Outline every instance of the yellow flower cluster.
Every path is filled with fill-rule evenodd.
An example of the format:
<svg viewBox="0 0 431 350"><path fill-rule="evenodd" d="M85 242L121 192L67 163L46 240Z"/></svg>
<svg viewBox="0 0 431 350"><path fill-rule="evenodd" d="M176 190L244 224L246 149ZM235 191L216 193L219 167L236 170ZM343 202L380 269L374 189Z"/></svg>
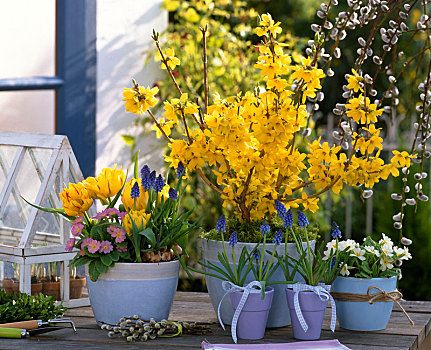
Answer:
<svg viewBox="0 0 431 350"><path fill-rule="evenodd" d="M125 88L123 94L124 98L122 100L126 102L125 105L126 110L130 112L135 114L140 115L144 114L149 108L154 106L157 104L157 100L154 96L158 93L159 89L155 87L151 89L149 87L145 88L141 86L137 87L136 86L132 88Z"/></svg>
<svg viewBox="0 0 431 350"><path fill-rule="evenodd" d="M307 126L309 116L305 103L307 97L314 97L321 88L321 83L324 73L311 58L303 58L300 64L292 66L290 57L283 52L283 45L274 40L282 30L270 15L263 15L255 32L264 39L259 47L260 56L255 66L260 71L267 90L256 88L253 92L249 91L225 98L217 96L204 114L199 111L199 107L184 94L180 98L165 102L165 114L161 124L165 134L170 135L170 127L181 122L184 127L184 138L169 139L171 152L165 159L176 169L180 161L190 171L209 166L217 178L215 184L204 178L207 183L221 195L225 206L232 206L237 214L244 220L257 220L274 211L274 199L282 201L288 208L302 206L305 210L316 211L320 194L330 189L335 193L339 193L344 185L363 185L370 188L381 179L386 179L390 174L397 176L399 167L409 166L411 156L406 152L396 153L390 164L386 164L379 156L383 141L379 135L380 131L374 124L383 111L363 96L359 82L363 79L354 72L349 81L353 90L362 94L352 98L346 105L346 112L350 125L357 124L356 132L352 134L352 149L347 152L343 150L340 144L330 145L326 142L322 143L320 138L308 144L307 150L298 147L301 129Z"/></svg>
<svg viewBox="0 0 431 350"><path fill-rule="evenodd" d="M115 196L120 191L124 184L126 177L122 169L117 169L116 165L112 168L104 168L97 177L88 177L80 183L70 183L68 188L64 188L62 192L59 194L65 214L72 216L80 216L90 208L93 203L93 199L98 199L105 203L108 198Z"/></svg>

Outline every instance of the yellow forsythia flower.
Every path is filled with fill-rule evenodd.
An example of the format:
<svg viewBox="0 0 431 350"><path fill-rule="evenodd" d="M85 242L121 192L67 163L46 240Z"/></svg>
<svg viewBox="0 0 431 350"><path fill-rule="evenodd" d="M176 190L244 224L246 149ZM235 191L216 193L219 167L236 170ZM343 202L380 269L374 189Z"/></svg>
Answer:
<svg viewBox="0 0 431 350"><path fill-rule="evenodd" d="M164 57L167 63L167 64L171 70L174 70L177 65L180 65L180 61L175 55L174 49L170 48L168 48L163 54ZM162 57L159 51L155 57L155 61L162 61ZM166 69L166 66L164 62L162 62L161 67L162 69Z"/></svg>
<svg viewBox="0 0 431 350"><path fill-rule="evenodd" d="M81 183L73 184L75 183L70 183L68 188L64 188L62 192L59 194L60 200L61 198L63 208L66 214L72 216L80 216L85 212L92 206L93 202L88 191L85 186Z"/></svg>
<svg viewBox="0 0 431 350"><path fill-rule="evenodd" d="M136 225L137 226L139 231L140 231L144 230L149 219L151 215L152 214L147 214L146 215L145 210L131 210L125 217L123 221L123 226L129 236L132 235L133 231L133 225L131 219L133 219L133 221Z"/></svg>
<svg viewBox="0 0 431 350"><path fill-rule="evenodd" d="M122 169L117 169L115 164L113 168L106 168L102 169L101 173L96 177L90 177L83 181L83 185L84 184L88 190L92 198L105 199L109 197L115 196L120 190L124 183L126 179L125 175Z"/></svg>
<svg viewBox="0 0 431 350"><path fill-rule="evenodd" d="M140 115L144 114L149 108L157 104L157 100L154 96L158 93L159 89L155 87L151 89L149 87L145 89L143 86L140 86L136 88L124 88L123 94L124 98L121 100L126 102L125 105L126 110L130 112L135 114Z"/></svg>
<svg viewBox="0 0 431 350"><path fill-rule="evenodd" d="M127 211L134 210L138 210L138 211L146 209L148 198L148 193L143 190L141 183L141 179L131 178L126 184L122 195L121 200L124 206ZM134 199L131 198L131 190L136 181L139 185L139 190L140 195L138 198Z"/></svg>

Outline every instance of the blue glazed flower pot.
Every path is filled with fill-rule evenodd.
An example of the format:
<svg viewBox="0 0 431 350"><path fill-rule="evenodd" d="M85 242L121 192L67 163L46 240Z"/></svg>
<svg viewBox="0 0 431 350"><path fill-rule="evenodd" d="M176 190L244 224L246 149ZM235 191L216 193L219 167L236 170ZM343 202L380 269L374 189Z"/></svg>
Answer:
<svg viewBox="0 0 431 350"><path fill-rule="evenodd" d="M285 293L286 284L276 284L271 286L274 290L272 305L268 316L267 327L282 327L291 324L290 316ZM222 267L217 258L217 254L222 251L222 242L213 240L201 239L203 254L203 258L204 262L211 262L220 267ZM209 276L205 276L208 292L210 296L213 307L216 312L219 304L225 292L222 286L222 280ZM222 320L224 324L230 325L232 320L234 310L226 297L222 303L220 310ZM235 246L235 257L239 257L244 246L250 251L255 247L256 243L247 243L239 242ZM283 281L285 277L281 268L279 266L268 281ZM288 243L287 249L288 255L297 259L299 258L295 243ZM284 242L277 247L277 253L280 255L285 255ZM226 247L229 261L232 263L231 248L226 242ZM251 271L246 280L246 284L256 279ZM268 242L265 250L272 251L274 244ZM295 281L303 281L303 278L297 273L295 277ZM269 261L270 255L266 251L264 257L265 261ZM315 241L311 242L312 249L314 249ZM306 247L306 242L303 246ZM230 265L233 269L233 264Z"/></svg>
<svg viewBox="0 0 431 350"><path fill-rule="evenodd" d="M360 331L375 331L385 329L391 314L393 305L393 301L381 302L375 302L371 304L367 301L362 302L350 301L339 301L335 300L336 306L337 316L340 326L345 329ZM383 278L372 278L370 279L338 276L332 285L331 291L348 293L367 294L368 287L375 286L387 292L391 292L396 289L397 277ZM370 291L371 294L378 293L378 290L374 289Z"/></svg>
<svg viewBox="0 0 431 350"><path fill-rule="evenodd" d="M114 267L108 269L106 273L100 275L97 281L93 283L87 274L87 283L90 301L96 321L100 327L102 322L113 325L117 323L122 317L137 315L142 319L149 320L151 317L158 321L168 318L173 301L178 282L179 260L157 263L116 263Z"/></svg>

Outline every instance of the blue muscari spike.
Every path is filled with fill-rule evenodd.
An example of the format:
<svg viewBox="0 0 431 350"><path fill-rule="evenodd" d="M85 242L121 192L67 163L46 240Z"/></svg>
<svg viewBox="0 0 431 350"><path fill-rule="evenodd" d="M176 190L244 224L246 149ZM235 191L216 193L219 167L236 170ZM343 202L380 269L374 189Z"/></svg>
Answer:
<svg viewBox="0 0 431 350"><path fill-rule="evenodd" d="M175 189L171 187L170 189L169 187L169 198L173 200L174 200L178 199L178 195L176 190Z"/></svg>
<svg viewBox="0 0 431 350"><path fill-rule="evenodd" d="M283 237L282 235L282 231L280 230L274 235L273 242L277 245L279 245L281 242Z"/></svg>
<svg viewBox="0 0 431 350"><path fill-rule="evenodd" d="M341 238L342 236L341 232L338 225L334 221L332 225L332 230L331 234L333 239L337 238Z"/></svg>
<svg viewBox="0 0 431 350"><path fill-rule="evenodd" d="M270 227L267 223L265 219L260 227L260 232L263 234L261 235L269 234L270 232Z"/></svg>
<svg viewBox="0 0 431 350"><path fill-rule="evenodd" d="M133 199L139 198L140 194L140 191L138 182L136 181L132 187L130 196L131 196L132 200Z"/></svg>
<svg viewBox="0 0 431 350"><path fill-rule="evenodd" d="M284 218L286 217L287 213L286 207L283 204L283 203L277 200L275 200L275 207L277 211L278 216L283 219Z"/></svg>
<svg viewBox="0 0 431 350"><path fill-rule="evenodd" d="M155 181L156 177L156 171L152 171L149 176L148 178L149 180L150 185L153 189Z"/></svg>
<svg viewBox="0 0 431 350"><path fill-rule="evenodd" d="M153 187L156 192L161 192L163 190L164 184L164 180L161 174L155 179Z"/></svg>
<svg viewBox="0 0 431 350"><path fill-rule="evenodd" d="M216 225L216 228L218 233L222 231L225 232L226 230L226 223L225 216L226 215L222 214L219 219Z"/></svg>
<svg viewBox="0 0 431 350"><path fill-rule="evenodd" d="M182 162L180 161L178 164L176 172L177 178L178 179L180 178L182 173L183 173L184 170L184 166Z"/></svg>
<svg viewBox="0 0 431 350"><path fill-rule="evenodd" d="M307 227L309 223L308 219L307 219L306 215L299 210L297 211L298 221L298 225L302 228Z"/></svg>
<svg viewBox="0 0 431 350"><path fill-rule="evenodd" d="M148 177L150 174L150 169L148 165L144 165L141 170L140 173L141 173L141 177L142 179Z"/></svg>
<svg viewBox="0 0 431 350"><path fill-rule="evenodd" d="M288 227L292 227L293 223L293 217L291 209L289 207L289 209L286 214L286 215L283 219L283 227L287 228Z"/></svg>
<svg viewBox="0 0 431 350"><path fill-rule="evenodd" d="M232 248L236 243L237 245L238 240L237 239L237 231L234 231L229 238L229 244Z"/></svg>
<svg viewBox="0 0 431 350"><path fill-rule="evenodd" d="M260 258L260 254L259 250L256 249L253 253L253 256L255 260L259 260Z"/></svg>

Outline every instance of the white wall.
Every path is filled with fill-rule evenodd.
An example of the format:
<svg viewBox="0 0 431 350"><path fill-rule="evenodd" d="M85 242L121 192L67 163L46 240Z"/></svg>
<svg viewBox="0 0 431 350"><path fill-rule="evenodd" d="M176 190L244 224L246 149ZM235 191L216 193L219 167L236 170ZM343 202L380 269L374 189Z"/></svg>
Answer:
<svg viewBox="0 0 431 350"><path fill-rule="evenodd" d="M55 71L55 0L33 1L23 0L1 1L0 20L0 78L15 78L37 76L53 76ZM21 91L17 92L0 92L0 131L27 132L50 134L55 132L54 109L54 91Z"/></svg>
<svg viewBox="0 0 431 350"><path fill-rule="evenodd" d="M97 3L97 120L96 124L97 148L96 174L104 167L117 163L125 168L130 161L130 151L121 138L121 134L136 134L141 129L131 128L136 116L125 111L122 99L123 88L132 86L132 78L142 85L151 87L160 71L160 64L156 64L153 60L144 68L145 58L143 53L154 46L151 37L153 28L161 32L167 27L168 13L160 8L162 0L104 0ZM148 162L153 169L160 169L163 165L161 143L156 138L154 132L150 132L145 138L140 138L141 165Z"/></svg>

